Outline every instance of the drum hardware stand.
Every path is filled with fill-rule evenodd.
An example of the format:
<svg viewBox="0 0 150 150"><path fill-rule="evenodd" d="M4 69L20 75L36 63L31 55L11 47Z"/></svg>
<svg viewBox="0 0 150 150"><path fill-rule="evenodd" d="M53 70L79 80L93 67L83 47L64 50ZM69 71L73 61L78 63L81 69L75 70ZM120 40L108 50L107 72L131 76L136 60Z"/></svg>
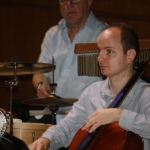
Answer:
<svg viewBox="0 0 150 150"><path fill-rule="evenodd" d="M52 114L52 124L55 125L56 123L56 113L58 110L58 108L54 107L50 108L49 109L51 110Z"/></svg>
<svg viewBox="0 0 150 150"><path fill-rule="evenodd" d="M51 110L52 114L52 124L56 124L56 112L58 111L58 107L50 107L52 108L48 108ZM58 85L56 83L52 83L51 85L50 83L51 91L51 96L55 98L56 96L55 91L55 87ZM55 100L55 99L54 98L54 100Z"/></svg>
<svg viewBox="0 0 150 150"><path fill-rule="evenodd" d="M12 136L13 134L13 120L12 111L12 107L13 93L13 87L18 85L19 83L18 77L17 77L16 73L17 67L17 63L15 62L13 63L14 67L14 76L13 80L7 81L5 81L5 83L10 85L10 100L9 113L8 111L9 117L8 115L9 123L9 131L8 131Z"/></svg>
<svg viewBox="0 0 150 150"><path fill-rule="evenodd" d="M51 90L51 94L54 94L55 96L56 88L57 84L55 83L54 82L54 69L52 72L52 83L50 84ZM52 63L54 66L54 56L52 56Z"/></svg>
<svg viewBox="0 0 150 150"><path fill-rule="evenodd" d="M56 96L55 91L56 93L56 89L57 83L54 83L54 69L52 72L52 83L50 84L51 92L51 96L55 98ZM51 110L52 114L52 124L56 124L56 113L58 110L58 108L56 107L50 107L52 108L48 108ZM52 56L52 63L54 66L54 56Z"/></svg>

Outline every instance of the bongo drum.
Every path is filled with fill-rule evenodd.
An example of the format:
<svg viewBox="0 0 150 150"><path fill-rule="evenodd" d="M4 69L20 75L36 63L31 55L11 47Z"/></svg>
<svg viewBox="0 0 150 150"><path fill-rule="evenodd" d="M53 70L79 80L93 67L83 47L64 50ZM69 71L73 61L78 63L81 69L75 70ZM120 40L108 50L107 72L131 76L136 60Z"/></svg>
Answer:
<svg viewBox="0 0 150 150"><path fill-rule="evenodd" d="M53 126L50 124L34 123L15 123L17 124L13 124L13 135L21 139L22 140L28 145L30 144L37 139L45 132L48 127Z"/></svg>

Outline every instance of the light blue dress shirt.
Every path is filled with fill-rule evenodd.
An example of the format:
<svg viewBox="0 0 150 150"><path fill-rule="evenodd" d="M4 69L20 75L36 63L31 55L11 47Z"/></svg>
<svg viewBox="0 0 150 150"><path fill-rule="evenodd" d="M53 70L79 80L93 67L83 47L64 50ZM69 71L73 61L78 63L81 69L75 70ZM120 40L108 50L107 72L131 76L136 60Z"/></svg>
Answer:
<svg viewBox="0 0 150 150"><path fill-rule="evenodd" d="M86 89L82 94L79 99L78 102L74 103L74 105L68 115L63 119L55 126L48 128L46 132L41 136L47 138L51 141L51 143L50 150L56 150L63 146L68 146L78 129L85 123L87 119L96 109L105 108L107 107L111 100L115 98L116 97L112 97L110 92L108 79L106 79L106 80L93 83L88 87ZM140 79L139 79L127 96L123 102L120 107L123 109L123 112L120 119L119 124L120 127L128 131L131 131L143 137L144 141L144 150L150 150L150 84Z"/></svg>
<svg viewBox="0 0 150 150"><path fill-rule="evenodd" d="M59 23L59 24L49 29L46 35L42 44L42 50L39 58L39 62L49 63L52 64L52 56L55 56L54 57L56 68L54 72L54 82L57 83L56 94L58 96L65 98L74 98L78 99L80 95L85 88L92 83L101 79L102 78L98 77L78 76L77 57L77 56L74 52L74 48L76 43L96 42L99 35L104 29L106 26L106 24L95 17L92 11L91 11L86 23L85 24L79 31L76 35L73 41L71 42L68 36L68 28L67 28L65 19L62 19ZM52 80L52 72L51 72L43 74L47 76ZM61 108L60 110L70 110L70 106L68 109L64 108L65 109ZM58 115L58 121L62 116L59 119Z"/></svg>

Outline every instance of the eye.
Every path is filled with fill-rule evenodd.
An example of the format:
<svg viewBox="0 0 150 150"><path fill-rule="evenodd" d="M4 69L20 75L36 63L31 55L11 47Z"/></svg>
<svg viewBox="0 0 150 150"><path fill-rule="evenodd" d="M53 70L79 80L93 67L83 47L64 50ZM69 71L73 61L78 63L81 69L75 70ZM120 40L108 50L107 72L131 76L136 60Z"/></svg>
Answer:
<svg viewBox="0 0 150 150"><path fill-rule="evenodd" d="M108 55L112 55L114 52L110 49L108 49L107 52Z"/></svg>
<svg viewBox="0 0 150 150"><path fill-rule="evenodd" d="M97 52L99 53L100 52L100 48L97 48Z"/></svg>
<svg viewBox="0 0 150 150"><path fill-rule="evenodd" d="M63 3L67 3L68 0L59 0Z"/></svg>

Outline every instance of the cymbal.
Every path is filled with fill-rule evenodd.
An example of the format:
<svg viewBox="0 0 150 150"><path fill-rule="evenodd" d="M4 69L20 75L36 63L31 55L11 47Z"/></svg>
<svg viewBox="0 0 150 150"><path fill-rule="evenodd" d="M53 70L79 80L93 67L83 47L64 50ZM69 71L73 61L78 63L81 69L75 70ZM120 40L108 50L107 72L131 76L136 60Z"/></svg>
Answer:
<svg viewBox="0 0 150 150"><path fill-rule="evenodd" d="M23 99L22 104L33 106L43 106L51 108L55 108L68 106L72 106L75 101L76 103L77 99L71 98L62 98L58 96L54 95L50 95L49 97L45 98L36 98L24 100Z"/></svg>
<svg viewBox="0 0 150 150"><path fill-rule="evenodd" d="M16 74L19 75L24 75L38 73L48 72L53 70L55 69L55 65L46 63L39 63L23 62L3 62L5 63L0 63L0 76L9 76L14 75L14 71L16 67Z"/></svg>

